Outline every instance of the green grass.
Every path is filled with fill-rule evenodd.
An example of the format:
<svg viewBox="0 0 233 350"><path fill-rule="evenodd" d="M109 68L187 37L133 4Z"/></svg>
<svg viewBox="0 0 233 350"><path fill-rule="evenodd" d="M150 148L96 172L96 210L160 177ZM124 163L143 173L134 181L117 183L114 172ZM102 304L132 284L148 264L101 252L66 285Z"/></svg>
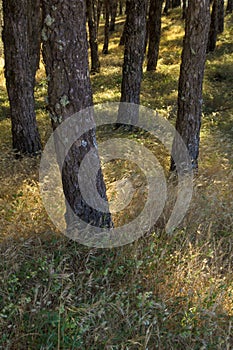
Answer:
<svg viewBox="0 0 233 350"><path fill-rule="evenodd" d="M233 118L232 80L233 54L232 31L233 17L227 15L225 32L219 38L215 53L208 54L204 86L204 109L201 138L199 173L195 179L193 199L184 220L171 236L164 233L164 225L171 209L172 201L168 203L165 211L154 230L132 244L119 248L101 250L88 248L69 240L58 232L49 219L43 207L38 188L38 176L39 158L24 158L16 160L11 149L11 136L8 104L3 75L1 70L0 149L0 175L1 179L0 198L0 223L1 231L0 262L0 349L19 350L65 349L98 350L153 350L188 349L229 350L233 348L233 281L232 277L233 261L233 202L232 198L233 168ZM158 110L166 118L175 123L178 79L183 27L179 12L175 10L167 17L163 17L163 33L158 68L155 73L144 72L141 96L142 104ZM110 46L110 54L106 56L101 55L101 73L92 77L95 103L119 100L123 49L117 46L123 22L119 17L117 32L113 34ZM48 139L51 129L44 104L46 89L43 67L41 67L36 88L37 116L43 143ZM160 145L145 133L132 134L128 136L143 143L154 152L167 171L169 164L169 157ZM111 180L132 172L132 165L118 161L114 167L105 166L106 187L111 188ZM131 210L135 213L143 200L140 192L135 198ZM133 213L129 212L114 216L114 220L120 224ZM99 129L98 140L104 140L109 136ZM144 182L143 177L138 173L135 181Z"/></svg>

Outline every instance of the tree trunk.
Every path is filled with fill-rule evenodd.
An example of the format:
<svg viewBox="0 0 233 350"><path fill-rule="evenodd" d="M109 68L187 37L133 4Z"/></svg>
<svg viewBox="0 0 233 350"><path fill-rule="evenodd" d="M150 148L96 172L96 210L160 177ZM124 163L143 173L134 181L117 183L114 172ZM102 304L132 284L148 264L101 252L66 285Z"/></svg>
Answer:
<svg viewBox="0 0 233 350"><path fill-rule="evenodd" d="M98 31L100 19L101 14L103 6L103 0L97 0L97 33Z"/></svg>
<svg viewBox="0 0 233 350"><path fill-rule="evenodd" d="M187 5L186 0L183 0L182 15L182 19L185 19L186 17L186 11Z"/></svg>
<svg viewBox="0 0 233 350"><path fill-rule="evenodd" d="M80 111L93 104L91 85L88 69L88 50L86 30L86 15L85 0L64 0L56 3L56 6L52 6L53 0L42 0L43 18L43 54L48 82L48 107L52 121L53 130L57 127L71 116ZM68 204L66 214L66 220L68 228L78 224L75 215L84 222L99 227L111 227L111 215L108 213L104 213L92 208L86 203L81 194L79 183L78 175L81 163L87 153L91 150L94 152L96 159L99 159L96 144L95 128L83 134L79 139L73 143L65 159L62 169L62 180L64 193ZM62 139L55 138L58 162L60 161L60 152L64 152L64 145L70 134L70 129L64 126L62 133ZM107 201L105 186L101 170L96 179L96 185L99 191L100 196ZM87 122L93 125L93 113L86 113L85 117ZM77 123L77 130L82 129L82 125ZM87 174L88 178L92 174Z"/></svg>
<svg viewBox="0 0 233 350"><path fill-rule="evenodd" d="M162 6L163 0L151 0L150 4L149 17L149 41L148 56L147 71L151 71L156 70L157 62L158 61L159 49L161 30L161 24Z"/></svg>
<svg viewBox="0 0 233 350"><path fill-rule="evenodd" d="M18 1L10 0L3 0L3 11L4 21L3 36L5 60L5 72L6 84L9 98L10 106L12 129L13 148L19 152L27 154L35 154L41 150L41 143L36 121L34 95L35 75L39 64L40 46L41 20L40 11L40 0L22 0Z"/></svg>
<svg viewBox="0 0 233 350"><path fill-rule="evenodd" d="M108 48L109 44L109 25L110 9L109 0L105 0L104 2L105 10L105 27L104 36L104 40L103 51L102 49L103 54L108 54L109 52Z"/></svg>
<svg viewBox="0 0 233 350"><path fill-rule="evenodd" d="M167 15L168 15L168 11L170 7L170 0L165 0L164 14Z"/></svg>
<svg viewBox="0 0 233 350"><path fill-rule="evenodd" d="M218 0L218 34L223 33L224 29L224 0Z"/></svg>
<svg viewBox="0 0 233 350"><path fill-rule="evenodd" d="M181 0L172 0L172 8L175 8L181 6Z"/></svg>
<svg viewBox="0 0 233 350"><path fill-rule="evenodd" d="M178 111L176 125L176 129L181 136L189 152L192 163L192 168L197 169L198 167L198 162L199 144L201 120L202 108L202 88L206 55L206 48L208 37L210 18L209 1L205 0L191 0L188 5L185 30L185 34L183 46L178 93ZM173 148L174 153L178 158L179 152L179 143L175 137ZM172 160L171 169L174 170L176 166Z"/></svg>
<svg viewBox="0 0 233 350"><path fill-rule="evenodd" d="M233 11L233 0L228 0L227 5L226 12L228 13L232 13Z"/></svg>
<svg viewBox="0 0 233 350"><path fill-rule="evenodd" d="M119 15L122 16L123 14L123 0L119 0Z"/></svg>
<svg viewBox="0 0 233 350"><path fill-rule="evenodd" d="M217 40L218 28L218 0L214 0L213 2L211 16L211 20L210 27L209 31L207 48L207 52L211 52L215 50Z"/></svg>
<svg viewBox="0 0 233 350"><path fill-rule="evenodd" d="M130 1L130 0L126 2L127 9L126 28L124 59L122 74L121 97L121 102L126 102L136 104L140 104L140 91L142 75L142 68L144 56L144 51L146 28L146 1L138 0ZM120 110L118 120L120 124L121 118L121 112L124 113L125 112ZM134 117L136 117L129 114L129 121L133 121Z"/></svg>
<svg viewBox="0 0 233 350"><path fill-rule="evenodd" d="M99 73L100 71L100 64L98 50L97 26L97 13L96 0L86 0L87 8L87 13L89 32L89 40L91 55L91 72L94 73Z"/></svg>
<svg viewBox="0 0 233 350"><path fill-rule="evenodd" d="M126 21L125 21L122 34L121 33L120 43L119 41L119 46L121 46L125 45L126 35Z"/></svg>
<svg viewBox="0 0 233 350"><path fill-rule="evenodd" d="M116 0L112 0L111 2L110 9L111 19L109 29L110 32L113 32L115 29L115 22L117 14L118 1Z"/></svg>

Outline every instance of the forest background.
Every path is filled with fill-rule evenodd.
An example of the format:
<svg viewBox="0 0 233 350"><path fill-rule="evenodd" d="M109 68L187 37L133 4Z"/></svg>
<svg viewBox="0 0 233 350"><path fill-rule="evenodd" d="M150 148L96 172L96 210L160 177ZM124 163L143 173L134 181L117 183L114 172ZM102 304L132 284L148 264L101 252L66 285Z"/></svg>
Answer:
<svg viewBox="0 0 233 350"><path fill-rule="evenodd" d="M1 319L0 328L1 334L0 347L6 349L207 349L231 349L233 345L232 328L233 306L233 290L232 269L233 259L232 214L233 210L232 191L233 101L232 96L233 74L233 14L226 14L224 32L218 36L216 50L207 55L203 94L204 101L198 174L195 178L193 199L184 220L170 237L164 231L164 222L173 203L168 203L165 211L152 232L134 243L120 248L106 250L90 249L69 240L58 232L49 219L41 201L38 184L39 157L24 157L16 159L12 147L9 105L6 91L3 66L0 73L1 106L0 111L0 157L1 187L0 191L1 263ZM162 15L162 31L158 64L156 72L147 72L145 61L141 91L141 104L156 110L175 125L177 110L177 93L184 26L180 8L170 9L167 16ZM121 15L116 18L116 29L110 36L108 55L100 54L101 72L91 76L94 103L119 101L122 69L123 49L119 42L123 28L125 16ZM133 165L118 160L113 166L107 165L103 170L109 198L115 195L114 179L130 177L137 189L133 204L125 214L112 217L118 226L131 219L141 208L141 199L145 193L143 176L135 171ZM44 102L47 92L47 83L42 61L35 80L36 112L42 144L46 143L52 131ZM144 133L131 132L127 136L141 143L153 151L168 173L170 160L160 145ZM99 37L100 46L104 40L104 21L101 17ZM97 140L103 140L110 135L97 130ZM3 52L1 48L1 63L3 58Z"/></svg>

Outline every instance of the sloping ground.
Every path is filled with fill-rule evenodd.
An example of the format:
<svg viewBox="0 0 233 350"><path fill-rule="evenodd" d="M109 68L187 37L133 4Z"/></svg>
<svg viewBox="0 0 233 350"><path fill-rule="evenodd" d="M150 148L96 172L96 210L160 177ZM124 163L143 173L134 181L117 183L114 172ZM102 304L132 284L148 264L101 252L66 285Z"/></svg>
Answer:
<svg viewBox="0 0 233 350"><path fill-rule="evenodd" d="M30 158L16 159L11 149L9 110L3 76L1 71L0 144L0 213L1 242L0 349L99 349L233 349L232 325L233 309L233 280L232 276L233 260L233 198L232 194L233 176L233 89L233 18L227 15L225 32L220 36L216 51L208 56L204 88L204 109L200 155L199 173L194 182L194 194L189 210L180 226L169 236L164 231L164 224L168 219L174 200L168 202L165 211L152 233L125 247L105 250L90 249L68 240L57 232L43 208L38 187L38 170L40 159ZM175 123L177 88L183 28L178 12L174 10L169 17L163 18L163 31L158 69L156 73L145 73L142 88L142 104L157 110L171 122ZM119 18L116 32L111 36L110 55L101 57L102 73L92 77L95 103L119 100L123 51L117 46L124 19ZM114 221L118 225L128 221L142 209L143 199L146 195L145 177L131 164L120 160L105 166L105 175L109 197L117 196L117 180L121 179L120 188L124 185L124 179L129 178L137 190L129 211L114 215ZM46 87L43 69L38 74L38 83L36 88L38 121L44 144L51 132L44 102ZM152 150L168 173L169 159L163 148L145 133L133 133L127 135ZM111 136L99 129L99 141L104 140ZM119 133L118 137L127 137Z"/></svg>

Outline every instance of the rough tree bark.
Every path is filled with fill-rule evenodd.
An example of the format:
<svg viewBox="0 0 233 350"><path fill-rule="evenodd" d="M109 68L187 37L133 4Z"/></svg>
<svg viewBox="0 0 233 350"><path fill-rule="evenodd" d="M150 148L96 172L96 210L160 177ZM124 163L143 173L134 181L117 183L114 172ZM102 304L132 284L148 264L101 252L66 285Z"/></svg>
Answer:
<svg viewBox="0 0 233 350"><path fill-rule="evenodd" d="M157 62L158 61L159 49L161 30L161 22L162 8L163 0L151 0L150 4L149 15L149 23L148 27L149 33L149 41L148 54L147 71L151 71L156 70Z"/></svg>
<svg viewBox="0 0 233 350"><path fill-rule="evenodd" d="M190 0L188 5L182 55L182 61L181 65L178 92L178 111L176 125L176 129L181 136L189 152L190 157L192 161L192 167L197 170L198 166L199 145L202 107L202 88L206 55L206 48L208 37L210 19L209 0ZM176 155L179 154L179 146L175 137L173 148ZM172 160L171 169L175 170L175 165Z"/></svg>
<svg viewBox="0 0 233 350"><path fill-rule="evenodd" d="M104 2L105 16L105 25L104 36L104 40L103 51L102 49L103 54L108 54L109 52L108 48L109 44L109 23L110 11L110 7L109 0L105 0Z"/></svg>
<svg viewBox="0 0 233 350"><path fill-rule="evenodd" d="M140 103L140 91L142 75L142 67L144 55L144 47L146 27L146 0L130 0L127 1L128 5L127 18L126 20L127 24L126 37L123 68L121 91L121 102L126 102L138 104Z"/></svg>
<svg viewBox="0 0 233 350"><path fill-rule="evenodd" d="M11 0L3 0L3 11L4 21L3 36L5 60L5 72L6 84L9 98L10 106L12 129L13 148L21 153L30 154L37 154L41 149L41 143L36 121L34 95L35 75L39 64L40 48L41 19L40 12L40 0L21 0L17 1Z"/></svg>
<svg viewBox="0 0 233 350"><path fill-rule="evenodd" d="M127 8L126 29L125 41L124 60L122 72L121 97L121 102L126 102L130 103L139 104L140 102L140 93L142 74L142 68L144 56L144 50L146 30L146 0L128 0L126 3ZM119 111L118 121L120 124L121 117L121 113L125 113L125 111ZM129 119L134 118L134 116L130 116L129 112Z"/></svg>
<svg viewBox="0 0 233 350"><path fill-rule="evenodd" d="M91 56L91 72L94 73L99 73L100 71L100 65L98 49L98 35L97 30L98 32L97 25L97 5L96 0L86 0L87 10L88 25L89 31L89 40Z"/></svg>
<svg viewBox="0 0 233 350"><path fill-rule="evenodd" d="M211 52L215 50L217 40L218 28L218 0L214 0L213 2L211 16L211 21L209 31L207 48L207 52Z"/></svg>
<svg viewBox="0 0 233 350"><path fill-rule="evenodd" d="M65 120L74 114L93 104L91 85L88 69L88 50L86 30L86 13L85 0L63 0L53 5L53 0L42 0L43 20L43 54L48 82L48 108L51 117L53 129L55 129ZM95 130L91 129L82 135L81 138L74 142L65 159L62 170L62 179L64 194L72 210L71 212L67 206L66 216L66 220L68 228L73 226L76 222L74 213L84 222L99 227L111 227L111 215L101 212L90 207L84 200L81 194L78 178L78 174L81 163L86 154L92 149L98 159ZM99 172L96 179L96 183L100 196L107 201L105 185L103 179L102 172ZM86 116L86 120L93 123L93 114L89 112ZM69 130L64 130L64 143L69 134ZM55 144L60 146L61 141L55 139ZM58 162L61 154L57 153ZM81 127L78 123L77 128Z"/></svg>

